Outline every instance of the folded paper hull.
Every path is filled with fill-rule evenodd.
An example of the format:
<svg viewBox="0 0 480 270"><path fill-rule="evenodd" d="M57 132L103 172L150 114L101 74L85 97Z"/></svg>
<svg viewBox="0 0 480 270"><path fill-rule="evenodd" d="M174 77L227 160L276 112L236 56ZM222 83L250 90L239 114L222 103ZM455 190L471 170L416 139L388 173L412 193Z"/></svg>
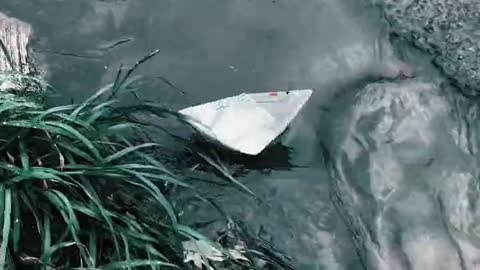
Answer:
<svg viewBox="0 0 480 270"><path fill-rule="evenodd" d="M243 94L187 108L180 111L196 129L208 137L233 150L241 152L250 155L256 155L261 152L286 129L312 95L312 90L308 89L304 90L297 90L278 92Z"/></svg>

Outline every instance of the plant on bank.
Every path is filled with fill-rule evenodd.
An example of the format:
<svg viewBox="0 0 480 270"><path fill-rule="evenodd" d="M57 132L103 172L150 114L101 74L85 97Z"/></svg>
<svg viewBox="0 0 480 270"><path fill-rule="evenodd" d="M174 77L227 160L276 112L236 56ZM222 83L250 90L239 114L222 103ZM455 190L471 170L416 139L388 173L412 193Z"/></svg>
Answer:
<svg viewBox="0 0 480 270"><path fill-rule="evenodd" d="M142 124L134 120L134 115L143 108L160 117L170 112L152 105L114 106L119 96L133 90L132 86L138 78L131 76L136 66L123 77L120 71L115 82L103 88L81 104L56 107L47 109L31 97L39 94L35 91L3 91L0 95L0 219L2 234L0 249L0 265L5 265L7 249L16 255L20 250L29 250L30 259L46 267L66 266L95 268L103 264L102 269L114 269L126 266L155 265L175 267L179 262L178 235L183 234L188 235L188 229L178 224L175 212L161 188L166 183L184 186L189 186L170 172L155 158L146 154L141 150L158 147L155 143L142 142ZM164 216L162 221L154 223L127 211L118 209L114 196L117 191L128 191L134 194L143 194L154 198ZM3 77L2 86L8 78L15 85L24 83L29 78L14 74ZM27 82L42 88L46 86L31 79Z"/></svg>
<svg viewBox="0 0 480 270"><path fill-rule="evenodd" d="M141 77L131 75L136 68L159 51L155 51L138 62L129 71L120 69L114 82L101 89L83 103L47 108L38 99L49 86L40 79L13 73L0 76L0 119L0 228L2 236L0 246L0 266L5 266L8 252L14 254L16 264L30 264L46 269L71 268L106 269L128 269L134 267L146 267L150 269L191 267L184 264L186 243L197 249L194 262L210 267L208 254L204 254L198 244L221 253L216 255L249 269L253 267L246 253L235 253L208 239L190 227L180 224L175 210L168 195L168 186L192 188L187 180L171 172L153 153L161 147L150 140L147 131L151 130L149 123L141 120L147 115L164 118L172 116L182 121L181 115L152 104L120 105L121 97L136 90L135 86ZM158 206L155 218L142 214L118 194L133 200L145 200Z"/></svg>

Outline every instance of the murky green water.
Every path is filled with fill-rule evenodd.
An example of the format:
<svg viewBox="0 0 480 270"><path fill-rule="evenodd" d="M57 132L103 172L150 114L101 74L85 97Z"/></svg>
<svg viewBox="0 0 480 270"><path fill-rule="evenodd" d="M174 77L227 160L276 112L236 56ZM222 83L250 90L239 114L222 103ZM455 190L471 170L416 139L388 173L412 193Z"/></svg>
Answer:
<svg viewBox="0 0 480 270"><path fill-rule="evenodd" d="M242 179L262 200L261 204L239 193L214 188L209 192L224 204L230 214L255 230L265 231L275 244L291 256L299 269L477 269L480 258L478 209L480 189L478 181L478 109L474 98L464 98L458 92L475 94L478 88L478 22L475 15L479 7L472 1L369 1L347 0L257 1L219 0L189 1L158 0L118 1L2 0L1 10L31 23L37 32L33 47L48 72L46 76L65 95L51 102L85 97L101 85L112 80L120 63L130 65L151 50L161 49L160 55L142 68L141 72L152 78L142 97L177 108L245 92L257 92L289 88L315 88L313 98L282 140L283 145L291 147L290 153L272 151L249 163L250 170ZM182 94L162 83L157 76L163 76L176 83L187 95Z"/></svg>

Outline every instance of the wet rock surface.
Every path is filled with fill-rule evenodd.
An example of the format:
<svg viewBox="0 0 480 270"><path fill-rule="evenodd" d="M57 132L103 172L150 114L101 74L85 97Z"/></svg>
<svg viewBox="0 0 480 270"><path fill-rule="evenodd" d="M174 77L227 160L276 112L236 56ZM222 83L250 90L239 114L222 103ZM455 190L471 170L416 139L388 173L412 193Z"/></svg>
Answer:
<svg viewBox="0 0 480 270"><path fill-rule="evenodd" d="M467 118L457 114L456 103L474 113L479 107L458 98L453 103L447 93L453 89L444 89L442 84L417 79L400 82L369 84L353 96L347 95L337 101L336 112L338 118L329 125L332 134L324 139L327 150L326 161L330 171L330 196L341 218L346 224L364 269L450 269L477 269L480 256L479 236L477 229L479 225L475 210L480 202L478 181L476 139L464 126L473 124ZM340 105L344 102L353 105L347 108Z"/></svg>
<svg viewBox="0 0 480 270"><path fill-rule="evenodd" d="M466 94L480 96L480 74L479 70L480 64L480 2L475 0L379 0L373 1L381 4L390 23L392 31L411 41L418 47L433 55L435 64Z"/></svg>
<svg viewBox="0 0 480 270"><path fill-rule="evenodd" d="M27 74L33 71L33 69L28 51L28 46L32 33L32 29L30 25L15 18L9 17L0 12L0 73L4 73L10 71L16 71L23 74Z"/></svg>

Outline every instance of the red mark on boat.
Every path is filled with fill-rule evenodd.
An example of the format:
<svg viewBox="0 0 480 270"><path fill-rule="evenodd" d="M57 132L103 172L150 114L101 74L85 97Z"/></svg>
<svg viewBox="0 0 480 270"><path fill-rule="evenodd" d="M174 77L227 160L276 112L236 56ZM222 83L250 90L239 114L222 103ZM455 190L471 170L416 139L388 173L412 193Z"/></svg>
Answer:
<svg viewBox="0 0 480 270"><path fill-rule="evenodd" d="M268 96L276 97L274 96L278 96L278 93L274 92L272 92L268 94L270 95Z"/></svg>

